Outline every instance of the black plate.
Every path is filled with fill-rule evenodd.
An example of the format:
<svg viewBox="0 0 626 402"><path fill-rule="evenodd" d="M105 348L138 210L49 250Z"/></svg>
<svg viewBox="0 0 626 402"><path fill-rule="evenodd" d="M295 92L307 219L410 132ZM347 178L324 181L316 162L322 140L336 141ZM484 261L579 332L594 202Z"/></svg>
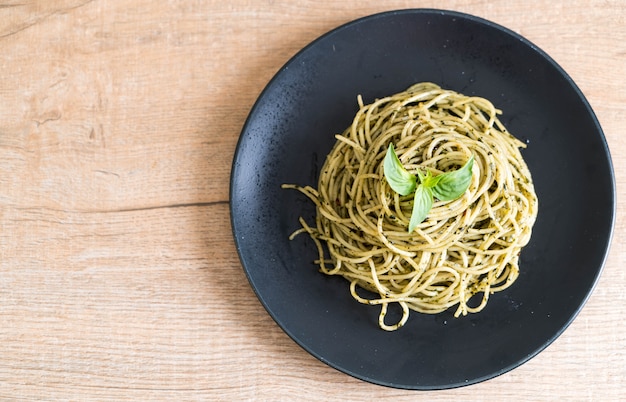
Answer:
<svg viewBox="0 0 626 402"><path fill-rule="evenodd" d="M418 9L389 12L366 17L341 26L316 40L291 59L268 84L251 111L243 129L234 158L231 180L231 219L238 252L250 284L273 319L298 344L325 363L362 380L393 387L412 389L443 389L480 382L513 369L541 351L560 335L581 309L599 278L611 239L615 212L614 178L609 152L600 126L586 99L568 75L548 56L520 35L488 21L456 12ZM455 320L453 310L437 315L411 314L406 326L390 334L377 326L378 308L358 304L349 294L347 280L324 276L313 263L317 252L306 234L289 241L287 236L298 227L298 215L312 222L315 208L301 193L280 189L282 182L315 185L319 170L333 144L335 135L349 125L357 108L356 94L363 94L365 102L400 91L420 81L430 81L465 94L486 97L505 112L501 119L511 132L530 144L523 154L532 172L540 205L531 243L521 252L521 275L513 287L492 297L484 311Z"/></svg>

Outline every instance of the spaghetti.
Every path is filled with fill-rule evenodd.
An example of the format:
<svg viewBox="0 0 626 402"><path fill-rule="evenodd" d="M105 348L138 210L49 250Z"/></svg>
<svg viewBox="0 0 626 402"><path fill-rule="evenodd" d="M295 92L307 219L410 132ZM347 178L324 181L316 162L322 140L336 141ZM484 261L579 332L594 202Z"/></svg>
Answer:
<svg viewBox="0 0 626 402"><path fill-rule="evenodd" d="M366 106L358 95L359 109L351 125L337 139L322 168L317 187L290 185L282 186L299 190L315 203L317 212L314 226L300 218L301 228L292 234L308 233L317 247L319 268L325 274L342 276L349 281L351 295L361 303L380 306L379 325L384 330L396 330L406 323L411 310L423 313L440 313L456 305L455 317L481 311L487 303L490 295L508 288L518 278L520 249L528 243L537 214L538 204L530 173L520 153L525 144L510 134L497 117L500 113L487 99L466 96L430 83L418 83L402 92L375 101ZM458 169L473 155L474 163L469 189L459 198L452 201L435 201L427 217L409 234L408 229L413 198L395 193L384 178L382 161L390 143L394 145L398 157L408 172L429 171L434 175ZM403 311L398 322L389 324L384 320L391 303L397 303ZM366 295L361 289L373 292Z"/></svg>

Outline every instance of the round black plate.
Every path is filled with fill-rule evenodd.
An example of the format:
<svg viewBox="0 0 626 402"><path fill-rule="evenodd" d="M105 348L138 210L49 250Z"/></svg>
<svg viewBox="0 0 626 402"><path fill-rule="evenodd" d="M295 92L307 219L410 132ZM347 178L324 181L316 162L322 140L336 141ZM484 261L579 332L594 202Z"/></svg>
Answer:
<svg viewBox="0 0 626 402"><path fill-rule="evenodd" d="M252 109L241 134L233 162L231 180L231 220L238 253L251 286L270 315L291 338L318 359L350 375L377 384L406 389L442 389L477 383L510 370L536 355L559 336L579 312L599 278L611 239L615 212L614 178L609 152L600 125L579 88L551 58L528 41L509 30L483 19L455 12L417 9L381 13L348 23L319 38L293 57L272 79ZM412 313L406 326L390 334L377 326L378 308L357 303L349 294L348 282L338 277L328 277L318 272L315 247L305 234L289 242L288 235L299 227L298 216L313 222L314 205L298 192L279 188L283 182L315 186L319 171L338 134L349 125L357 109L356 94L362 94L366 102L403 90L415 82L430 81L465 94L485 97L504 111L502 122L519 138L529 143L523 154L534 177L539 203L539 214L530 244L521 252L521 275L511 288L492 297L483 312L455 319L452 310L435 316Z"/></svg>

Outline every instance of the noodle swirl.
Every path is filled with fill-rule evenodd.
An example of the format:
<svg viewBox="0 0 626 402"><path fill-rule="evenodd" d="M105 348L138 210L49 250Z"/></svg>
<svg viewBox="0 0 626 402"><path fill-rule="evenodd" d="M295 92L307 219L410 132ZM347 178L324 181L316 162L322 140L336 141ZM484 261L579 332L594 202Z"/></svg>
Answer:
<svg viewBox="0 0 626 402"><path fill-rule="evenodd" d="M349 126L337 139L322 168L317 188L286 185L282 188L297 188L315 203L317 212L314 226L310 226L300 217L301 228L291 235L307 232L317 245L320 271L329 275L341 275L349 281L351 295L361 303L380 306L379 325L384 330L395 330L406 323L410 310L432 314L456 306L455 317L484 309L490 295L508 288L518 278L520 249L528 243L536 217L538 204L530 173L520 153L525 144L509 134L497 117L500 112L487 99L465 96L430 83L419 83L400 93L377 100L365 106L358 96L359 109ZM435 201L426 219L411 233L407 232L413 201L411 196L401 196L393 191L384 179L382 162L390 142L394 144L399 159L409 172L428 169L435 175L460 168L473 154L475 159L469 189L455 201ZM403 311L399 322L387 324L384 319L390 303L398 303ZM470 306L468 300L477 294L483 294L476 306ZM359 295L359 289L370 290L374 295Z"/></svg>

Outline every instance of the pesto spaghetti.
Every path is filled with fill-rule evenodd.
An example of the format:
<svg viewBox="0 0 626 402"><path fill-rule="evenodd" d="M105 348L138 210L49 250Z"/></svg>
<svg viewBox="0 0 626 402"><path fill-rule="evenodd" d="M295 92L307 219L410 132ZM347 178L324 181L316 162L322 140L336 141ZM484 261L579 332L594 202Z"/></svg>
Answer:
<svg viewBox="0 0 626 402"><path fill-rule="evenodd" d="M317 188L289 184L282 187L298 189L316 204L316 217L313 226L300 217L301 228L292 234L308 233L317 246L319 258L316 262L324 274L342 276L350 282L349 288L352 295L359 303L380 306L379 325L383 330L395 330L405 324L411 310L429 314L442 312L455 305L455 317L481 311L487 303L490 295L508 288L518 278L520 249L528 243L536 217L538 204L530 173L519 151L526 145L508 132L497 117L500 113L487 99L466 96L430 83L419 83L402 92L365 104L360 95L357 99L359 107L351 126L339 136L321 171ZM429 192L431 199L423 220L411 222L420 185L457 170L464 170L468 184L456 199L444 200L437 197L438 191ZM407 178L418 177L416 195L402 195L395 191L385 177L385 158L395 148L396 158ZM396 302L403 311L398 322L386 323L387 306Z"/></svg>

